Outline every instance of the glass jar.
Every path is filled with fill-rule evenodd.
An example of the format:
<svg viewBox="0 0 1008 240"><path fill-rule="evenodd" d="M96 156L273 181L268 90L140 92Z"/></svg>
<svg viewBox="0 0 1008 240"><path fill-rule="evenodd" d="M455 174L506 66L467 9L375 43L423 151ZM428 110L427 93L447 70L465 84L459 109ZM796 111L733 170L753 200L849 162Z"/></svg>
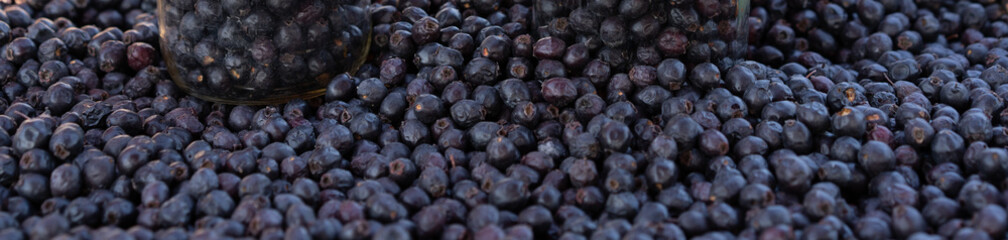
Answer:
<svg viewBox="0 0 1008 240"><path fill-rule="evenodd" d="M710 61L725 69L746 55L748 34L747 23L750 0L537 0L534 7L535 32L539 38L550 37L560 38L568 44L583 43L598 57L618 69L623 69L643 56L654 56L655 52L663 58L676 58L689 66Z"/></svg>
<svg viewBox="0 0 1008 240"><path fill-rule="evenodd" d="M232 104L266 104L283 102L295 98L310 98L322 95L327 84L333 77L345 72L354 72L364 61L370 43L371 25L367 10L370 0L346 0L340 1L312 0L158 0L159 27L161 48L169 71L176 84L192 95L211 101Z"/></svg>

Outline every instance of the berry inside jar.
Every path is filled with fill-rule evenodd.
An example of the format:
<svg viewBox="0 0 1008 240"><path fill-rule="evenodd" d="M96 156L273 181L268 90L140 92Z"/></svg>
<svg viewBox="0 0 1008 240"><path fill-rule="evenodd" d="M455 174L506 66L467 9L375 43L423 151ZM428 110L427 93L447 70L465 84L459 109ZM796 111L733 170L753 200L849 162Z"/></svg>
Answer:
<svg viewBox="0 0 1008 240"><path fill-rule="evenodd" d="M582 43L597 57L605 60L619 70L626 70L634 61L655 62L662 58L678 58L690 66L710 61L725 70L744 57L747 47L749 0L673 0L669 1L635 0L614 1L610 0L543 0L534 2L534 20L537 26L535 33L541 38L558 38L569 44Z"/></svg>
<svg viewBox="0 0 1008 240"><path fill-rule="evenodd" d="M227 0L159 0L159 21L162 50L170 73L177 84L189 93L210 101L235 104L270 104L297 98L310 98L322 95L328 82L338 74L355 71L362 63L368 51L371 27L366 8L370 1L275 0L257 1Z"/></svg>

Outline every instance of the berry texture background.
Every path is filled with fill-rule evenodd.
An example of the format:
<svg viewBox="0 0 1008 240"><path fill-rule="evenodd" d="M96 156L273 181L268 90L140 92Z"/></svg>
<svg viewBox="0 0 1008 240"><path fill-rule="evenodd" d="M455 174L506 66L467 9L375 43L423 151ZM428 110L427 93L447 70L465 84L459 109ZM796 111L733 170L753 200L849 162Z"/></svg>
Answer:
<svg viewBox="0 0 1008 240"><path fill-rule="evenodd" d="M742 32L713 19L733 10L731 0L585 0L583 7L550 12L548 24L536 24L536 4L562 4L556 0L375 0L366 8L373 26L367 58L357 72L330 76L324 96L265 106L236 106L209 102L185 93L170 79L159 41L156 0L20 0L0 6L0 239L829 239L1008 239L1008 83L1008 16L1004 5L993 0L753 0ZM325 0L163 0L179 6L194 6L195 15L253 16L262 5L309 12ZM269 51L301 44L294 28L249 50L253 60L272 58ZM186 33L239 39L265 30L233 22ZM743 61L724 61L729 42L744 34L748 39ZM193 54L234 51L194 46ZM668 4L661 12L646 6Z"/></svg>

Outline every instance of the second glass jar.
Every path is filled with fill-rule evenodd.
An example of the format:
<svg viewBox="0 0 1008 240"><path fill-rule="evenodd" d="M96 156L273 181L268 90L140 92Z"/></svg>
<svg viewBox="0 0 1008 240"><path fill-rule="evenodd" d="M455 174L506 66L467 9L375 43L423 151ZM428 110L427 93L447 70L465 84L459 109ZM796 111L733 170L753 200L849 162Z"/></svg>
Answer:
<svg viewBox="0 0 1008 240"><path fill-rule="evenodd" d="M712 62L725 69L744 57L747 50L748 30L746 24L749 11L749 0L566 0L536 0L534 8L535 33L540 38L549 37L560 38L569 44L583 43L600 58L617 68L626 68L634 61L644 57L676 58L689 66L706 62Z"/></svg>
<svg viewBox="0 0 1008 240"><path fill-rule="evenodd" d="M370 0L329 1L325 0L276 0L258 1L236 0L158 0L158 6L161 46L169 71L178 86L193 95L210 101L235 104L265 104L281 102L294 98L309 98L321 95L330 79L339 74L355 71L363 62L368 51L371 28L367 10Z"/></svg>

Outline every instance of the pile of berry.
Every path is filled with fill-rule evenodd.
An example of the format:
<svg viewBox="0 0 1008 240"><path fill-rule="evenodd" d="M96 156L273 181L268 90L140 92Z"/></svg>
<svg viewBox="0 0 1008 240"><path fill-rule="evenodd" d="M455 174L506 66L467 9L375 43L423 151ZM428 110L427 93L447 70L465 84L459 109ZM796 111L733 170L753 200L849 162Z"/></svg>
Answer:
<svg viewBox="0 0 1008 240"><path fill-rule="evenodd" d="M334 76L322 97L269 106L235 106L210 103L183 93L170 79L160 54L154 0L21 0L0 10L0 239L705 239L1008 239L1008 104L1008 10L995 0L754 0L747 22L749 59L732 65L697 62L686 57L696 41L660 41L668 26L649 38L635 37L634 20L616 15L598 19L567 17L569 26L594 26L581 20L600 20L599 32L586 27L568 36L533 37L533 0L376 0L369 9L373 28L369 58L357 73ZM586 6L619 6L639 6L648 0L586 0ZM674 0L677 7L714 4L712 0ZM218 0L161 0L207 5ZM563 26L554 22L543 29L551 33ZM303 0L300 5L318 5L321 0ZM288 0L254 0L269 5Z"/></svg>

